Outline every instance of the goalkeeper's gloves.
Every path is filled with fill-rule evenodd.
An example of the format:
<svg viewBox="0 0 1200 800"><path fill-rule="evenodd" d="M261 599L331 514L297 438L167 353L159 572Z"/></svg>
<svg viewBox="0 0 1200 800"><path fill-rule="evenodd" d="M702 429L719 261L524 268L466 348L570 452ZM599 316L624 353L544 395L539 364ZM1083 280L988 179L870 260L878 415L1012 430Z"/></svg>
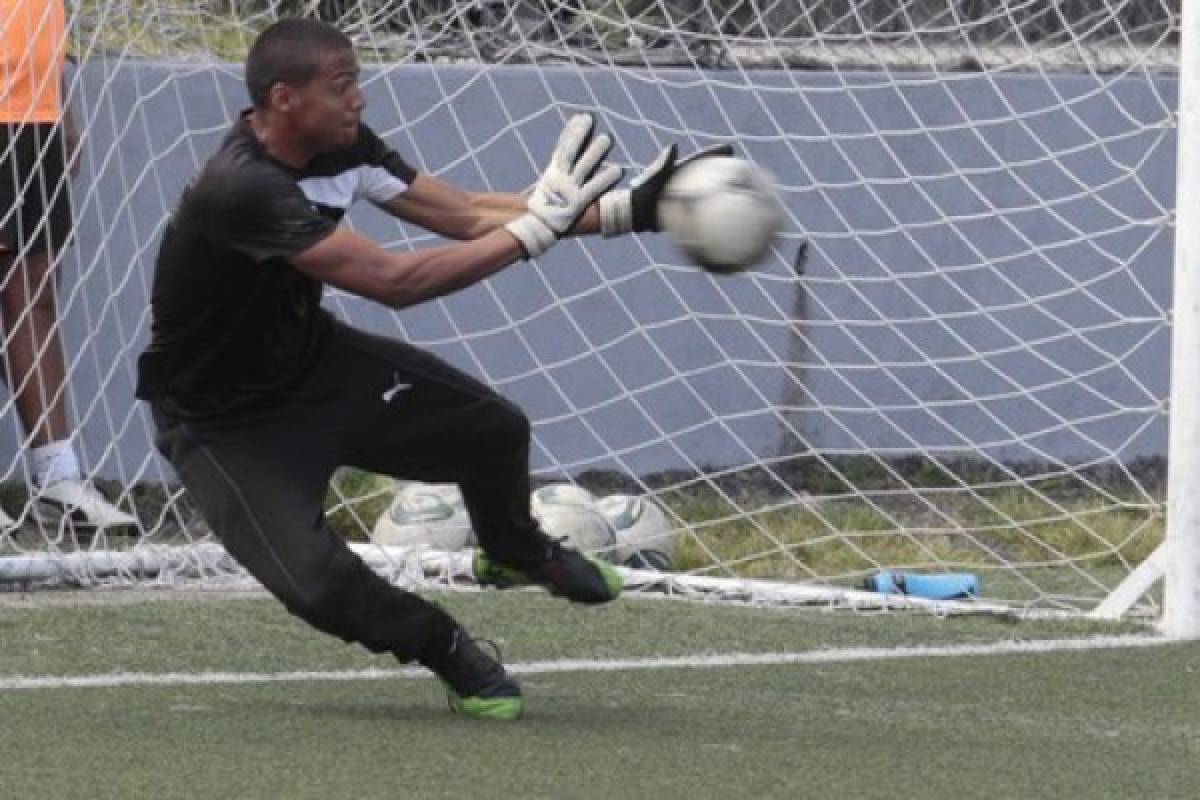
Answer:
<svg viewBox="0 0 1200 800"><path fill-rule="evenodd" d="M612 139L606 134L593 137L593 117L581 113L568 121L561 134L548 166L527 201L528 213L506 224L505 228L520 242L528 259L540 256L573 228L590 205L619 181L622 175L622 168L612 165L601 166L612 145Z"/></svg>
<svg viewBox="0 0 1200 800"><path fill-rule="evenodd" d="M672 145L664 149L652 164L632 181L629 188L609 192L600 198L600 210L603 236L609 237L632 232L655 231L662 230L658 214L659 201L669 180L680 168L698 159L713 157L728 157L733 155L733 146L725 144L704 149L682 160L677 160L677 146Z"/></svg>

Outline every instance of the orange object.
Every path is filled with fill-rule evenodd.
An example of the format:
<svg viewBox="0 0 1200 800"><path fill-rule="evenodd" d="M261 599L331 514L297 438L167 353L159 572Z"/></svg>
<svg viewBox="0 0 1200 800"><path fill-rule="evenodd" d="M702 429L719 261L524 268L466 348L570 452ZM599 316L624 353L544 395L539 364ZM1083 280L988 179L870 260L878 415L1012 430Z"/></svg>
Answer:
<svg viewBox="0 0 1200 800"><path fill-rule="evenodd" d="M0 122L55 122L62 118L61 87L66 46L65 11L63 0L0 0Z"/></svg>

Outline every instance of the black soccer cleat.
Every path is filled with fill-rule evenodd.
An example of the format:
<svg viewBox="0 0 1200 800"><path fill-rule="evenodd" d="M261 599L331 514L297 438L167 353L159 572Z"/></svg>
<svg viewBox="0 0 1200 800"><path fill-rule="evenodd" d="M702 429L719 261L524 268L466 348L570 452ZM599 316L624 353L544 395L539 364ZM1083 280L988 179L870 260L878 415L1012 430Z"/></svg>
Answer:
<svg viewBox="0 0 1200 800"><path fill-rule="evenodd" d="M494 562L481 551L473 558L473 571L479 584L506 588L535 584L545 587L551 594L563 597L572 602L584 604L602 604L614 600L623 589L623 581L612 565L563 545L562 540L549 540L544 560L535 566L519 569Z"/></svg>
<svg viewBox="0 0 1200 800"><path fill-rule="evenodd" d="M456 628L452 636L450 649L444 656L430 660L425 664L437 674L447 688L449 705L452 711L476 719L516 720L522 716L524 706L520 687L500 663L498 649L489 642L497 651L496 658L489 655L461 628Z"/></svg>

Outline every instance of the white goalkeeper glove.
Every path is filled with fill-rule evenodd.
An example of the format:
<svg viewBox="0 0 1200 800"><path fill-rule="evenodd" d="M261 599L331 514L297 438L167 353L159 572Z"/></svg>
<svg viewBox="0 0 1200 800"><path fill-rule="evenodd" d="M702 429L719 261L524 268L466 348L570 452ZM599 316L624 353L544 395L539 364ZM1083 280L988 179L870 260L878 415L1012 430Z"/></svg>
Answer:
<svg viewBox="0 0 1200 800"><path fill-rule="evenodd" d="M648 167L630 183L630 188L613 191L603 195L600 201L600 208L603 236L609 237L632 232L659 231L661 227L658 217L658 205L666 185L675 172L687 164L702 158L715 157L728 157L733 155L733 146L724 144L702 150L682 160L677 160L677 147L672 145L664 149Z"/></svg>
<svg viewBox="0 0 1200 800"><path fill-rule="evenodd" d="M561 134L548 166L527 201L528 213L506 224L505 228L520 242L528 259L540 256L573 228L588 207L620 180L623 170L613 165L601 166L612 145L612 139L605 133L593 138L593 118L585 113L570 119Z"/></svg>

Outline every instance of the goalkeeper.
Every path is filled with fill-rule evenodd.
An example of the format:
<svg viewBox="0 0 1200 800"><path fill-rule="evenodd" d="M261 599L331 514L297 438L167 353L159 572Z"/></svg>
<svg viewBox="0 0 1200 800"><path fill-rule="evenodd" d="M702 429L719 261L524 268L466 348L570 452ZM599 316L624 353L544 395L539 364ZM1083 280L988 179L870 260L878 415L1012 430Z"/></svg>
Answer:
<svg viewBox="0 0 1200 800"><path fill-rule="evenodd" d="M448 685L452 709L477 718L516 718L524 708L518 685L443 609L380 578L329 529L321 506L335 468L346 465L398 477L459 484L483 551L474 564L479 581L503 586L534 582L576 603L604 603L618 596L622 583L614 569L547 538L530 514L530 424L520 410L480 382L407 343L365 333L336 320L319 306L326 283L397 309L465 288L519 261L540 256L566 235L654 228L653 208L676 159L671 149L628 190L610 192L622 170L603 163L612 142L607 135L593 135L591 117L577 115L566 124L546 171L530 195L469 193L413 168L360 121L365 104L351 41L323 21L292 19L276 23L257 37L244 74L253 106L239 116L219 148L184 192L162 238L152 290L152 341L138 362L138 396L151 404L159 448L173 464L191 497L229 552L294 613L322 631L430 668ZM459 241L400 254L389 252L337 223L358 196L399 218Z"/></svg>

